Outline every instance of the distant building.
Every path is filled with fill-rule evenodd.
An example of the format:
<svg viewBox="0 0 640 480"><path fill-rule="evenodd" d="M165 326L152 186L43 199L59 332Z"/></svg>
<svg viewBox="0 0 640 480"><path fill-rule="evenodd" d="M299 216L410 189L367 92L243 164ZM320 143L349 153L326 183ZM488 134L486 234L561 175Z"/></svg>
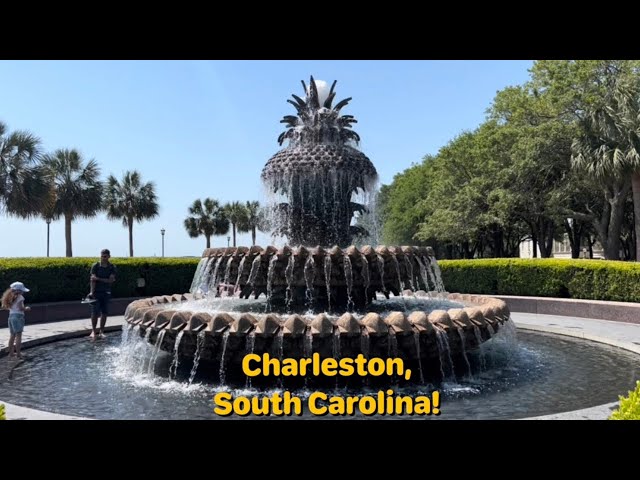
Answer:
<svg viewBox="0 0 640 480"><path fill-rule="evenodd" d="M571 245L566 234L561 242L554 240L553 242L552 257L559 259L571 259ZM533 243L530 239L521 242L519 249L519 254L520 258L534 258L533 251L534 248ZM593 247L593 259L604 259L604 252L600 243L596 242ZM589 258L589 248L583 246L580 253L580 258ZM540 251L536 244L537 253L537 257L540 258Z"/></svg>

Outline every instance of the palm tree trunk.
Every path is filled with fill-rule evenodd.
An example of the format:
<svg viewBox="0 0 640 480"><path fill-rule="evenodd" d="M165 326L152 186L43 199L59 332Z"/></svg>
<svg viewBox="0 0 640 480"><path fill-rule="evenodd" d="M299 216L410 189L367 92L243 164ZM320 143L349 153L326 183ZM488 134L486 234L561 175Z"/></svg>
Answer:
<svg viewBox="0 0 640 480"><path fill-rule="evenodd" d="M67 214L65 216L65 231L66 253L66 257L72 257L72 249L71 228L72 216Z"/></svg>
<svg viewBox="0 0 640 480"><path fill-rule="evenodd" d="M129 239L129 243L130 257L134 257L133 250L133 221L132 217L127 219L128 225Z"/></svg>
<svg viewBox="0 0 640 480"><path fill-rule="evenodd" d="M232 224L233 238L233 247L236 247L236 227L235 223Z"/></svg>
<svg viewBox="0 0 640 480"><path fill-rule="evenodd" d="M209 235L205 235L206 237L206 248L210 248L210 237Z"/></svg>
<svg viewBox="0 0 640 480"><path fill-rule="evenodd" d="M640 261L640 169L632 173L632 190L634 210L634 225L636 245L636 261Z"/></svg>
<svg viewBox="0 0 640 480"><path fill-rule="evenodd" d="M50 242L50 221L47 221L47 257L51 256L49 255L50 249L49 250Z"/></svg>
<svg viewBox="0 0 640 480"><path fill-rule="evenodd" d="M252 227L252 246L255 246L256 244L256 226Z"/></svg>

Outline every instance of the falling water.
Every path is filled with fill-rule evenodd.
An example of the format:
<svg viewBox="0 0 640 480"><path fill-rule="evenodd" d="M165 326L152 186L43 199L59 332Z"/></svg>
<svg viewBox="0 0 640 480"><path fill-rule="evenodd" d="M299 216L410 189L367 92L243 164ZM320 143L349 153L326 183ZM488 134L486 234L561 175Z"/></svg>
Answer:
<svg viewBox="0 0 640 480"><path fill-rule="evenodd" d="M222 338L222 349L219 374L220 378L220 384L225 385L226 362L225 361L228 339L230 330L227 328L224 332Z"/></svg>
<svg viewBox="0 0 640 480"><path fill-rule="evenodd" d="M303 349L303 354L305 358L311 358L313 353L313 339L311 327L307 326L305 331Z"/></svg>
<svg viewBox="0 0 640 480"><path fill-rule="evenodd" d="M437 280L435 276L435 272L431 263L428 257L421 257L421 259L424 265L425 265L425 269L431 283L434 287L434 291L437 297L440 292L438 291Z"/></svg>
<svg viewBox="0 0 640 480"><path fill-rule="evenodd" d="M446 293L446 289L442 280L442 273L436 258L431 256L431 263L434 273L436 289L437 293Z"/></svg>
<svg viewBox="0 0 640 480"><path fill-rule="evenodd" d="M324 270L326 286L327 294L327 311L331 310L330 309L330 304L331 290L330 283L331 279L332 261L331 257L327 254L324 258Z"/></svg>
<svg viewBox="0 0 640 480"><path fill-rule="evenodd" d="M161 345L167 329L162 329L158 334L154 348L153 352L149 361L147 373L150 375L153 375L155 370L155 364L156 364Z"/></svg>
<svg viewBox="0 0 640 480"><path fill-rule="evenodd" d="M425 289L425 290L429 295L431 298L431 293L428 278L429 276L427 267L426 267L421 258L422 257L416 256L416 262L417 260L419 266L420 276L424 285Z"/></svg>
<svg viewBox="0 0 640 480"><path fill-rule="evenodd" d="M225 286L229 285L229 281L231 265L234 259L234 257L233 256L229 256L225 269L224 279L223 282ZM228 296L229 294L227 288L223 288L221 292L221 296Z"/></svg>
<svg viewBox="0 0 640 480"><path fill-rule="evenodd" d="M489 339L490 339L495 335L495 331L490 323L487 323L487 330L489 334Z"/></svg>
<svg viewBox="0 0 640 480"><path fill-rule="evenodd" d="M354 306L352 296L353 276L351 260L349 256L345 254L344 259L344 266L345 280L347 287L347 294L348 298L347 303L347 310L352 311Z"/></svg>
<svg viewBox="0 0 640 480"><path fill-rule="evenodd" d="M252 264L248 280L248 283L253 287L261 265L261 256L262 255L258 254L253 261Z"/></svg>
<svg viewBox="0 0 640 480"><path fill-rule="evenodd" d="M149 326L145 332L145 337L144 335L145 342L136 344L136 349L141 348L146 350L150 342L150 337L152 329ZM142 354L138 355L139 361L136 370L136 374L142 374L145 369L145 363L146 355Z"/></svg>
<svg viewBox="0 0 640 480"><path fill-rule="evenodd" d="M362 268L361 273L363 277L364 281L364 290L365 298L368 298L368 289L370 285L370 277L368 261L366 256L362 254L361 259L362 257Z"/></svg>
<svg viewBox="0 0 640 480"><path fill-rule="evenodd" d="M254 353L255 343L255 330L251 330L246 336L246 341L245 352L247 355ZM247 375L246 378L246 388L249 389L251 388L251 377Z"/></svg>
<svg viewBox="0 0 640 480"><path fill-rule="evenodd" d="M447 361L450 367L451 374L450 377L451 381L456 382L453 362L451 356L447 333L439 328L435 327L436 337L438 348L442 366L443 362L442 353L445 353ZM442 368L443 376L443 380L447 380L444 374L444 369Z"/></svg>
<svg viewBox="0 0 640 480"><path fill-rule="evenodd" d="M190 293L195 293L200 284L206 270L206 266L209 260L209 257L204 257L199 261L190 289Z"/></svg>
<svg viewBox="0 0 640 480"><path fill-rule="evenodd" d="M415 292L416 290L414 283L413 265L411 261L406 254L404 257L404 261L406 269L409 275L409 279L410 285L411 290Z"/></svg>
<svg viewBox="0 0 640 480"><path fill-rule="evenodd" d="M414 332L413 336L416 349L416 353L418 362L420 378L421 385L425 383L424 378L421 360L419 332L415 329Z"/></svg>
<svg viewBox="0 0 640 480"><path fill-rule="evenodd" d="M309 308L311 308L313 301L313 283L315 272L315 263L312 255L309 255L305 263L304 268L304 275L306 287L305 295L307 302Z"/></svg>
<svg viewBox="0 0 640 480"><path fill-rule="evenodd" d="M377 258L380 274L380 279L382 291L385 292L387 291L384 281L384 258L379 254L377 254Z"/></svg>
<svg viewBox="0 0 640 480"><path fill-rule="evenodd" d="M188 382L189 387L191 385L195 377L197 369L200 359L202 348L204 344L205 338L205 330L201 330L197 335L196 348L196 352L195 352L193 365L191 370Z"/></svg>
<svg viewBox="0 0 640 480"><path fill-rule="evenodd" d="M292 255L290 255L288 261L287 266L285 269L285 276L287 284L286 293L286 305L287 311L290 311L291 304L293 296L292 297L291 287L293 280L293 275L295 263L295 257Z"/></svg>
<svg viewBox="0 0 640 480"><path fill-rule="evenodd" d="M393 330L389 329L388 338L388 357L393 358L397 357L398 355L398 343L396 335L391 331Z"/></svg>
<svg viewBox="0 0 640 480"><path fill-rule="evenodd" d="M364 356L364 357L368 359L370 354L370 340L368 332L366 328L362 326L361 330L360 341L360 345L361 351Z"/></svg>
<svg viewBox="0 0 640 480"><path fill-rule="evenodd" d="M404 290L405 286L404 287L404 282L402 279L400 271L399 262L394 252L391 257L393 262L396 273L397 274L398 284L400 291Z"/></svg>
<svg viewBox="0 0 640 480"><path fill-rule="evenodd" d="M280 362L282 362L284 355L284 328L280 327L277 334L274 339L274 342L272 347L273 351L277 356ZM277 380L277 388L283 388L283 382L281 374Z"/></svg>
<svg viewBox="0 0 640 480"><path fill-rule="evenodd" d="M207 288L208 292L213 292L213 295L215 295L217 291L218 275L220 265L224 257L220 256L216 261L215 265L214 270L209 280Z"/></svg>
<svg viewBox="0 0 640 480"><path fill-rule="evenodd" d="M486 371L486 359L482 346L482 342L483 342L480 330L478 326L474 324L473 327L474 335L476 339L477 343L480 347L478 350L479 351L480 359L480 365L481 371Z"/></svg>
<svg viewBox="0 0 640 480"><path fill-rule="evenodd" d="M179 347L185 330L183 329L177 334L174 346L174 353L172 361L169 368L169 378L175 378L177 373L177 369L179 364Z"/></svg>
<svg viewBox="0 0 640 480"><path fill-rule="evenodd" d="M462 327L456 327L459 336L461 341L461 347L462 355L466 364L468 372L469 379L473 378L472 377L472 372L470 363L466 353L466 341L465 334Z"/></svg>
<svg viewBox="0 0 640 480"><path fill-rule="evenodd" d="M234 293L240 288L240 284L241 276L244 270L245 261L247 257L243 256L239 264L238 270L238 274L235 283Z"/></svg>
<svg viewBox="0 0 640 480"><path fill-rule="evenodd" d="M267 302L266 304L267 312L271 311L272 286L273 278L275 270L275 266L278 259L278 255L274 254L269 262L268 268L267 279Z"/></svg>

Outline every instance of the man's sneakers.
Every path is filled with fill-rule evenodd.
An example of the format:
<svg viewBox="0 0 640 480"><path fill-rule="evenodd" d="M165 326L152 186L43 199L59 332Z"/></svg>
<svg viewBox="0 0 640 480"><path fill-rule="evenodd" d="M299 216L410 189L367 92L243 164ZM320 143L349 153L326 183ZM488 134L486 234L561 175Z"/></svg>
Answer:
<svg viewBox="0 0 640 480"><path fill-rule="evenodd" d="M92 304L96 302L97 301L92 294L88 294L81 302L81 303L86 304Z"/></svg>

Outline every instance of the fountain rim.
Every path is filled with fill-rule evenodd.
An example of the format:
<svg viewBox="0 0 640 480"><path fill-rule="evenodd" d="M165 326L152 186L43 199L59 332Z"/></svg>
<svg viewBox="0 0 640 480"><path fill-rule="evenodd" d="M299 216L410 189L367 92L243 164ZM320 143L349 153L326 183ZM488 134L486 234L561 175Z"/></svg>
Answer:
<svg viewBox="0 0 640 480"><path fill-rule="evenodd" d="M230 312L210 312L183 310L172 310L170 306L204 298L201 294L179 294L155 296L150 298L137 300L129 304L124 316L127 323L133 326L178 332L183 330L198 333L202 331L211 335L221 335L226 331L234 335L246 335L252 330L261 335L270 336L282 328L283 335L295 337L304 335L308 327L312 335L325 336L335 334L334 329L341 335L361 335L363 331L370 335L387 335L391 332L396 335L421 334L433 333L436 328L445 333L452 329L461 328L465 330L479 328L498 327L510 318L510 311L505 301L488 296L454 293L450 293L440 299L462 303L463 307L444 310L422 311L415 311L408 314L402 311L391 311L383 318L376 312L365 312L361 320L357 320L351 311L341 315L334 324L329 321L324 312L311 315L304 315L296 313L286 314L267 312L259 314L260 320L250 313L242 313L236 318L232 317ZM427 298L428 293L423 291L405 291L403 296L407 297L410 293L417 298Z"/></svg>

